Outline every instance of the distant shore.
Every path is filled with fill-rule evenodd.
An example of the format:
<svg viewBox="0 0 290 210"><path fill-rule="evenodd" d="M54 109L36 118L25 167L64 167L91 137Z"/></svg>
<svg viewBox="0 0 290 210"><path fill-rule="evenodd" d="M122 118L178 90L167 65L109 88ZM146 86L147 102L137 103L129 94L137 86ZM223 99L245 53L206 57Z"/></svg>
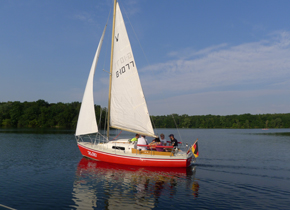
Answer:
<svg viewBox="0 0 290 210"><path fill-rule="evenodd" d="M74 129L76 126L79 111L81 104L80 102L64 103L49 103L43 100L39 100L34 102L21 102L17 101L11 102L0 102L0 127L5 128L67 128ZM248 114L220 116L222 115L200 115L190 116L186 114L180 115L176 114L157 116L151 116L153 123L156 128L223 128L267 128L265 129L274 128L290 128L290 113L272 114L257 114L255 115L246 113ZM100 128L104 128L107 109L95 104L96 118Z"/></svg>

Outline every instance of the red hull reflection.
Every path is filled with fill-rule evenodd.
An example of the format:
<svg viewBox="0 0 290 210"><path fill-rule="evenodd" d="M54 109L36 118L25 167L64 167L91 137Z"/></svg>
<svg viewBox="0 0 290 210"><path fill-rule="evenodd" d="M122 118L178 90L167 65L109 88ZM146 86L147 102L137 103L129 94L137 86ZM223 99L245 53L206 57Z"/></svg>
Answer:
<svg viewBox="0 0 290 210"><path fill-rule="evenodd" d="M148 167L134 166L117 164L104 162L102 161L98 161L90 159L83 157L79 163L78 166L78 171L82 171L84 170L88 171L93 170L98 170L114 171L135 172L140 172L148 174L153 173L162 173L163 175L167 174L171 176L179 176L177 177L184 176L189 176L193 175L195 171L193 167L181 168L175 168L159 167L161 168L155 167Z"/></svg>

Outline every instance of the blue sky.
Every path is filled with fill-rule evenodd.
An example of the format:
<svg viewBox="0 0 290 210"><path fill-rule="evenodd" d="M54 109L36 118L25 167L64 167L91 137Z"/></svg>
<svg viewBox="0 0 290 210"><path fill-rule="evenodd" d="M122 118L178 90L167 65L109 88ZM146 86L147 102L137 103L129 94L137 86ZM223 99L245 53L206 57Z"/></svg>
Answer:
<svg viewBox="0 0 290 210"><path fill-rule="evenodd" d="M173 113L193 115L203 115L207 114L224 115L249 113L253 114L274 113L290 113L290 107L290 1L258 0L233 0L179 0L119 0L120 6L123 13L149 110L151 115L165 115ZM112 0L92 0L41 0L0 0L0 102L13 101L35 101L41 98L51 103L60 102L68 103L81 100L95 51L112 6ZM95 103L107 107L108 85L108 74L101 69L109 70L109 60L111 23L109 23L95 77Z"/></svg>

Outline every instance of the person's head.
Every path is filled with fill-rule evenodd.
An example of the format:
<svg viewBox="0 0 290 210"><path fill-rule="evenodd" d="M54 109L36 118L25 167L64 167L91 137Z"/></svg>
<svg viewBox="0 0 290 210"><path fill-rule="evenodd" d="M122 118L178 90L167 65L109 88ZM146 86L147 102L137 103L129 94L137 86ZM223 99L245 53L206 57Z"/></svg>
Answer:
<svg viewBox="0 0 290 210"><path fill-rule="evenodd" d="M155 138L154 141L156 142L160 142L160 139L159 138Z"/></svg>
<svg viewBox="0 0 290 210"><path fill-rule="evenodd" d="M141 136L138 134L136 134L135 137L138 138Z"/></svg>
<svg viewBox="0 0 290 210"><path fill-rule="evenodd" d="M169 137L172 141L174 139L174 135L172 134L170 134Z"/></svg>
<svg viewBox="0 0 290 210"><path fill-rule="evenodd" d="M146 136L145 135L141 135L141 137L145 138Z"/></svg>
<svg viewBox="0 0 290 210"><path fill-rule="evenodd" d="M163 138L165 137L163 133L161 133L160 136L161 139L165 139Z"/></svg>

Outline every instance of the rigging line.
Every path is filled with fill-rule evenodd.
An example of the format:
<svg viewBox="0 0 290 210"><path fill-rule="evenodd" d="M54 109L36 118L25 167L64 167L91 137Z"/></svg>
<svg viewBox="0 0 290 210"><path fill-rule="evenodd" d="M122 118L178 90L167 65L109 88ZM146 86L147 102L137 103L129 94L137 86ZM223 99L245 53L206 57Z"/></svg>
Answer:
<svg viewBox="0 0 290 210"><path fill-rule="evenodd" d="M118 137L122 132L122 129L119 134L110 141L112 141Z"/></svg>
<svg viewBox="0 0 290 210"><path fill-rule="evenodd" d="M135 37L136 38L141 49L148 65L150 66L150 64L143 48L139 39L138 38L138 37L133 27L133 25L132 25L127 13L125 9L125 8L122 7L122 10L126 12L125 13L132 29L134 33Z"/></svg>
<svg viewBox="0 0 290 210"><path fill-rule="evenodd" d="M148 59L142 46L140 40L139 40L137 35L133 27L133 25L132 25L127 12L126 13L126 9L122 7L122 11L124 11L131 27L134 33L135 37L137 40L140 47L142 51L148 66L151 66ZM152 123L153 125L154 132L156 132L156 128L152 117L150 116L152 115L149 115ZM145 99L145 96L144 97ZM146 102L146 99L145 100Z"/></svg>
<svg viewBox="0 0 290 210"><path fill-rule="evenodd" d="M10 207L0 204L0 206L5 208L8 209L13 210L17 210L15 209Z"/></svg>
<svg viewBox="0 0 290 210"><path fill-rule="evenodd" d="M159 135L157 131L156 130L155 124L152 116L150 115L149 114L152 124L153 124L154 134L155 132L158 138L159 138Z"/></svg>
<svg viewBox="0 0 290 210"><path fill-rule="evenodd" d="M107 56L108 52L107 54L110 42L107 42L107 45L106 50L104 56L105 54L104 60L103 69L105 69L106 60ZM112 6L111 8L107 19L106 26L108 25L109 20L112 9Z"/></svg>
<svg viewBox="0 0 290 210"><path fill-rule="evenodd" d="M100 106L100 117L98 127L102 128L101 127L101 120L103 108Z"/></svg>
<svg viewBox="0 0 290 210"><path fill-rule="evenodd" d="M104 130L106 130L106 126L107 118L107 110L109 109L106 109L105 119L104 126Z"/></svg>
<svg viewBox="0 0 290 210"><path fill-rule="evenodd" d="M173 114L172 115L173 119L177 130L180 138L181 140L179 141L183 142L182 138L179 131L178 127Z"/></svg>

